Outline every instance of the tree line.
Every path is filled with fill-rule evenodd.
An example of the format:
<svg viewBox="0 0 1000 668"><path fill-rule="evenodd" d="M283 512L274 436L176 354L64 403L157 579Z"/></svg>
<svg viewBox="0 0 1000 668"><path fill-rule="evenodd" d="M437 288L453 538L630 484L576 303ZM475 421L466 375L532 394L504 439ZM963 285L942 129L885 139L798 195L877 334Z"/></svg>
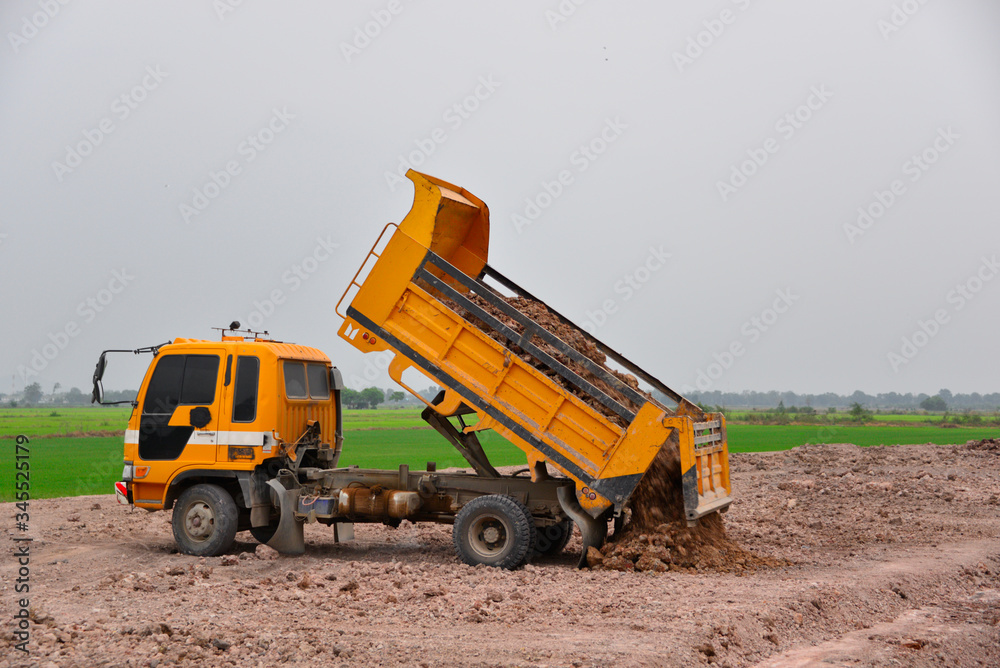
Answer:
<svg viewBox="0 0 1000 668"><path fill-rule="evenodd" d="M894 409L911 411L920 410L942 411L947 410L974 410L993 411L1000 410L1000 392L985 394L975 393L953 393L947 389L942 389L933 395L908 393L902 394L894 392L874 394L868 394L859 390L849 395L841 395L833 393L813 394L800 394L793 392L758 392L754 391L732 392L712 391L691 393L686 397L697 404L723 406L730 408L775 408L782 403L786 406L809 407L816 409L841 408L857 404L872 410Z"/></svg>

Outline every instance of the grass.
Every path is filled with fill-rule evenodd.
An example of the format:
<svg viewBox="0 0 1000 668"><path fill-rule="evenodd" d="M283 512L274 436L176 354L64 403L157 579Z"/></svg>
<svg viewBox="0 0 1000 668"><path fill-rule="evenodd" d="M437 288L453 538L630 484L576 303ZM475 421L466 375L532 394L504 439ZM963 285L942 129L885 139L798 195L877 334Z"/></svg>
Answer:
<svg viewBox="0 0 1000 668"><path fill-rule="evenodd" d="M102 431L124 431L131 409L128 405L108 407L91 407L87 406L36 408L0 408L0 438L12 438L20 434L31 437L77 433L89 434Z"/></svg>
<svg viewBox="0 0 1000 668"><path fill-rule="evenodd" d="M112 493L112 483L119 479L122 466L122 437L44 437L55 432L124 431L129 412L128 407L109 409L82 407L69 408L43 409L0 409L0 433L4 442L0 450L1 487L0 501L14 500L14 435L20 433L30 436L31 498L41 498ZM394 469L405 463L415 470L422 470L430 460L440 468L469 466L457 451L419 418L419 409L345 411L345 447L340 464L376 468ZM807 443L852 443L862 446L921 443L962 444L969 440L1000 436L1000 428L962 428L944 429L931 425L893 426L867 425L762 425L728 424L729 447L732 452L751 452L783 450ZM484 448L496 466L525 464L525 458L520 450L493 432L480 433Z"/></svg>
<svg viewBox="0 0 1000 668"><path fill-rule="evenodd" d="M930 426L786 425L736 425L727 425L729 447L731 452L751 452L783 450L807 443L851 443L862 446L931 443L942 445L963 444L969 440L1000 437L1000 428L962 428L946 429Z"/></svg>
<svg viewBox="0 0 1000 668"><path fill-rule="evenodd" d="M120 479L123 463L123 441L121 437L61 437L57 438L32 438L28 444L30 460L30 497L35 499L113 493L113 482ZM4 470L3 486L0 490L0 501L14 501L14 445L12 441L6 441L0 453L0 466Z"/></svg>
<svg viewBox="0 0 1000 668"><path fill-rule="evenodd" d="M782 424L830 426L836 424L845 426L855 424L850 414L846 411L832 414L821 412L815 414L789 413L782 416L773 412L734 410L725 412L728 423L769 424L775 425ZM998 422L998 414L992 413L974 412L970 414L960 413L924 413L874 414L867 419L868 424L874 423L904 426L918 424L937 426L945 423L952 424L956 423L966 426L996 426Z"/></svg>
<svg viewBox="0 0 1000 668"><path fill-rule="evenodd" d="M341 464L345 466L355 464L367 468L397 469L401 464L407 464L413 470L423 470L427 462L435 462L439 469L450 467L470 467L466 461L453 446L434 430L426 428L390 432L379 430L355 432L346 432ZM526 464L525 455L521 450L493 432L480 433L480 440L494 466Z"/></svg>

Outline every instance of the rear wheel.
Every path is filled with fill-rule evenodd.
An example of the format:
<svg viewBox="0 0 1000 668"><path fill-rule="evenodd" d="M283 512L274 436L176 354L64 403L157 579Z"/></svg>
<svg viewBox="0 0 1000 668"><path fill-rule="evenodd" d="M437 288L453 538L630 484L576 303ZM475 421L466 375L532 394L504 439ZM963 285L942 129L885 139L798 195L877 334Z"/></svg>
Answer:
<svg viewBox="0 0 1000 668"><path fill-rule="evenodd" d="M459 558L465 563L471 565L483 564L511 570L522 566L534 551L535 533L534 521L525 505L507 495L486 495L477 498L464 505L457 515L453 528L453 542Z"/></svg>
<svg viewBox="0 0 1000 668"><path fill-rule="evenodd" d="M279 523L277 518L273 518L269 524L257 527L251 527L249 530L254 539L263 544L267 544L267 542L271 540L277 530Z"/></svg>
<svg viewBox="0 0 1000 668"><path fill-rule="evenodd" d="M220 486L209 484L198 484L189 488L182 493L175 503L172 518L173 533L178 546L182 553L198 556L214 556L223 553L232 546L237 531L239 512L231 495Z"/></svg>
<svg viewBox="0 0 1000 668"><path fill-rule="evenodd" d="M571 538L574 524L571 520L566 520L557 524L541 527L536 527L536 551L538 554L548 556L560 553L565 547Z"/></svg>

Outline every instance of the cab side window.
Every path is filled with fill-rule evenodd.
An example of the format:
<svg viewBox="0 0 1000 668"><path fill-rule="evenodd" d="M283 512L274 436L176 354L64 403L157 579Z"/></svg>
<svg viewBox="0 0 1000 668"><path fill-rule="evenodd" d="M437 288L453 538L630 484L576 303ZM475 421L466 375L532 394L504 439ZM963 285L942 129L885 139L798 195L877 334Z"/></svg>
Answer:
<svg viewBox="0 0 1000 668"><path fill-rule="evenodd" d="M180 399L181 388L184 371L185 355L174 355L161 358L158 363L148 386L143 406L143 414L172 414Z"/></svg>
<svg viewBox="0 0 1000 668"><path fill-rule="evenodd" d="M308 387L310 399L330 399L328 368L323 364L317 364L311 363L307 365Z"/></svg>
<svg viewBox="0 0 1000 668"><path fill-rule="evenodd" d="M305 370L305 366L300 362L285 361L283 365L286 395L288 398L303 399L308 398Z"/></svg>
<svg viewBox="0 0 1000 668"><path fill-rule="evenodd" d="M145 460L171 460L179 457L195 428L188 424L170 426L171 417L179 405L209 405L214 402L220 361L219 355L165 355L158 360L147 388L140 422L138 450L139 458Z"/></svg>
<svg viewBox="0 0 1000 668"><path fill-rule="evenodd" d="M325 364L317 363L306 363L295 361L285 361L283 364L285 383L286 396L291 399L306 399L325 400L330 398L329 379L329 370Z"/></svg>
<svg viewBox="0 0 1000 668"><path fill-rule="evenodd" d="M186 360L183 383L180 398L180 404L210 404L214 401L220 358L214 355L188 355Z"/></svg>
<svg viewBox="0 0 1000 668"><path fill-rule="evenodd" d="M256 417L257 398L260 362L258 357L240 356L237 362L235 387L232 422L253 422Z"/></svg>

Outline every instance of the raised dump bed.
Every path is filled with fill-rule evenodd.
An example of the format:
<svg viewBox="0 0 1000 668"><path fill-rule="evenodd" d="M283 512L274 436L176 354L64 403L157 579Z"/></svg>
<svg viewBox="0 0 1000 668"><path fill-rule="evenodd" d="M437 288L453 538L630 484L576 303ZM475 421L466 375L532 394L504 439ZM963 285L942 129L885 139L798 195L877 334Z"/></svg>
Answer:
<svg viewBox="0 0 1000 668"><path fill-rule="evenodd" d="M489 215L486 204L462 188L412 170L406 174L415 184L415 204L400 225L387 225L336 307L344 322L338 333L362 352L390 351L394 356L387 370L394 380L429 405L424 417L459 449L480 476L496 476L475 434L491 428L524 451L534 480L545 479L545 461L575 481L575 498L561 499L565 510L581 525L586 544L601 544L610 515L619 515L661 448L676 448L682 474L685 517L690 524L708 513L726 510L731 502L725 420L723 414L709 414L548 307L563 329L567 326L615 363L673 402L671 407L638 390L510 304L499 291L500 287L530 301L541 301L488 265ZM414 366L445 390L430 403L404 382L403 373ZM447 418L475 413L479 420L469 425L460 416L457 426ZM596 385L603 383L614 391L605 392Z"/></svg>

